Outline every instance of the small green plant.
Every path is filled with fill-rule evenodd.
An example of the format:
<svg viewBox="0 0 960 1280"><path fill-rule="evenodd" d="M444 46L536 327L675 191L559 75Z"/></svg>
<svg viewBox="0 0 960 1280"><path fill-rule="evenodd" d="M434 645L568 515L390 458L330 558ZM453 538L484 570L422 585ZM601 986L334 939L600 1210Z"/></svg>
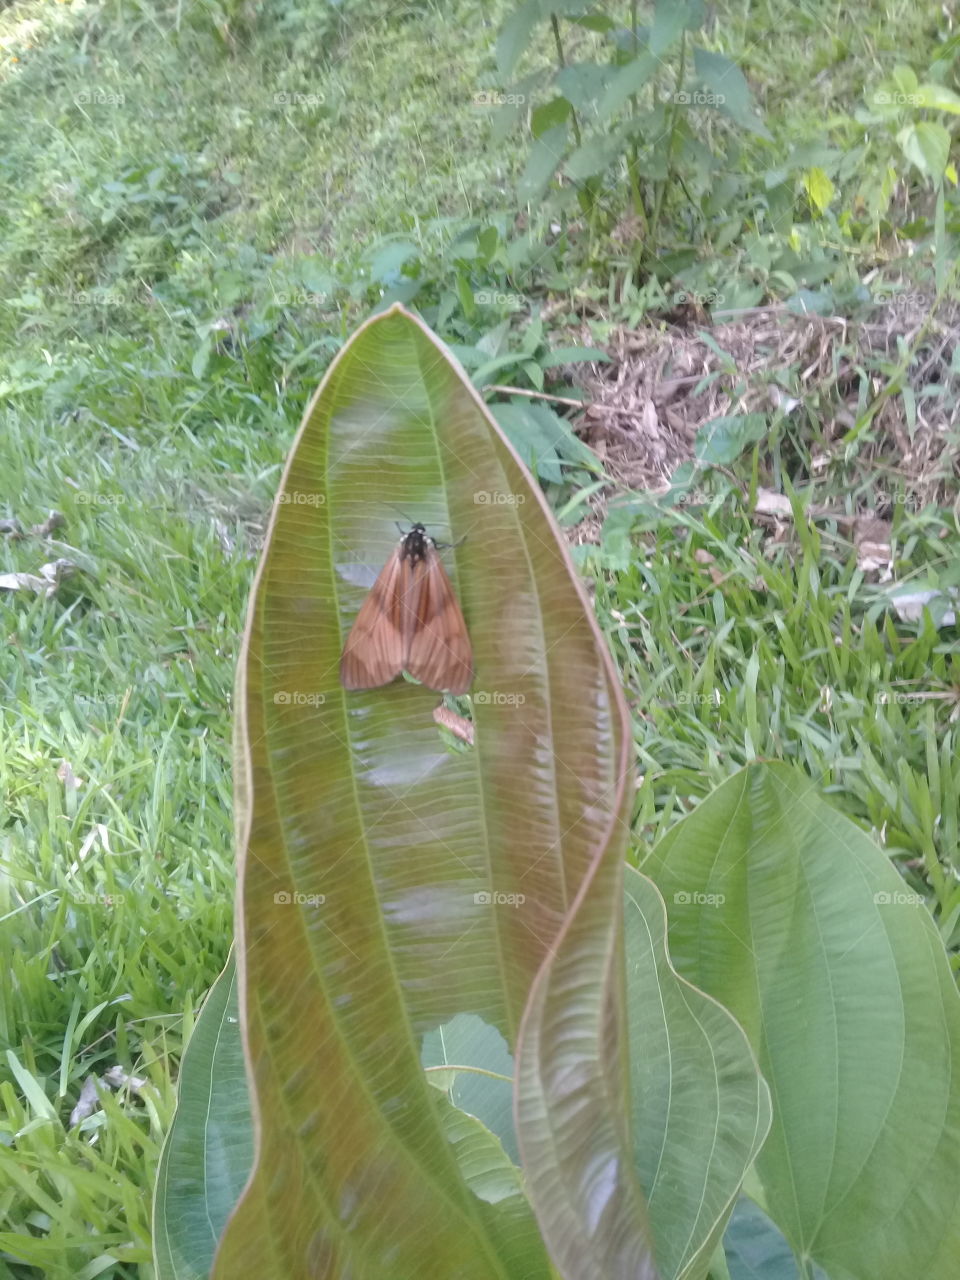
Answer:
<svg viewBox="0 0 960 1280"><path fill-rule="evenodd" d="M533 139L518 190L522 200L533 204L543 199L552 182L550 206L568 215L572 210L588 224L590 249L595 254L617 223L630 239L633 266L662 270L679 264L661 262L666 247L676 249L686 237L676 235L680 226L703 218L702 202L707 199L722 170L729 125L762 137L770 137L756 110L746 81L736 62L706 43L694 42L692 34L705 25L705 7L697 0L656 4L651 26L640 25L636 1L620 6L619 20L593 4L524 0L503 25L497 47L498 69L507 80L546 22L549 28L554 66L541 65L517 81L503 98L501 130L524 119Z"/></svg>
<svg viewBox="0 0 960 1280"><path fill-rule="evenodd" d="M946 182L957 187L959 174L950 154L957 134L953 117L960 116L960 94L933 78L921 83L911 67L902 65L895 68L892 75L866 92L866 105L854 114L870 141L862 157L863 179L851 209L840 216L840 225L845 229L866 217L868 231L875 234L893 220L893 197L899 181L911 188L919 184L933 189L939 198ZM901 231L914 237L924 235L930 219L920 200L903 201L905 215L898 218ZM941 77L956 60L960 40L954 39L930 72ZM832 184L819 180L820 194L811 194L812 201L822 210L832 196Z"/></svg>

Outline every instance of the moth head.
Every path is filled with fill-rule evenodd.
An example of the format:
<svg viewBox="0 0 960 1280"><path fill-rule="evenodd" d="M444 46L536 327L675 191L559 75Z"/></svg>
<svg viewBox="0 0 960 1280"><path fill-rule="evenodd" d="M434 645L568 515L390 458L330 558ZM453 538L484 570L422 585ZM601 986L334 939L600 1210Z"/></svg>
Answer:
<svg viewBox="0 0 960 1280"><path fill-rule="evenodd" d="M434 540L427 535L425 526L419 522L413 524L410 530L403 536L401 554L406 559L415 561L424 559L427 553L428 545L434 545Z"/></svg>

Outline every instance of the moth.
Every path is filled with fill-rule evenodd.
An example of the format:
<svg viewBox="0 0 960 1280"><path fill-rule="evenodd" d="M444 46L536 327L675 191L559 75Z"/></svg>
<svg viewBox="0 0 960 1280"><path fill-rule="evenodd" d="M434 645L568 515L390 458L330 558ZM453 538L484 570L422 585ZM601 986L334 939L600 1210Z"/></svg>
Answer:
<svg viewBox="0 0 960 1280"><path fill-rule="evenodd" d="M414 523L390 556L361 607L345 643L340 664L340 679L345 689L356 690L377 687L392 681L404 670L431 689L459 694L467 692L473 678L471 645L462 612L440 558L436 541L427 534L424 524Z"/></svg>

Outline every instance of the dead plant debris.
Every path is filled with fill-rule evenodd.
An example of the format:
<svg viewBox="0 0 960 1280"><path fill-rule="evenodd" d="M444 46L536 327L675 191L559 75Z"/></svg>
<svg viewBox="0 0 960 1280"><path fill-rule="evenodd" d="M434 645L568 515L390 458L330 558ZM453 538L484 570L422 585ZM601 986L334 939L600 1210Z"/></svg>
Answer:
<svg viewBox="0 0 960 1280"><path fill-rule="evenodd" d="M732 320L709 328L662 324L617 331L609 344L610 364L579 365L569 373L586 391L589 404L572 422L580 435L598 453L617 490L664 492L677 466L694 458L697 431L715 418L750 413L791 415L810 440L810 474L791 476L795 484L846 477L848 436L865 401L879 400L876 415L856 443L856 465L861 476L872 476L881 494L893 489L918 509L927 503L952 504L956 494L960 416L960 304L946 301L931 315L932 300L913 293L892 297L863 320L797 314L780 305L754 308ZM889 394L890 372L915 343L916 349L894 394ZM596 341L585 324L577 336L584 343ZM608 492L595 506L596 519L614 493Z"/></svg>

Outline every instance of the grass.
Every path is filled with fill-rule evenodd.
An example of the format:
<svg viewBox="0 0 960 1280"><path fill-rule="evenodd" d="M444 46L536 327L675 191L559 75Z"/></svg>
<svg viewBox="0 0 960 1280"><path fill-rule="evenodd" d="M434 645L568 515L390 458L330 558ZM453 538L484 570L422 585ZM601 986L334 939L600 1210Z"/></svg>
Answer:
<svg viewBox="0 0 960 1280"><path fill-rule="evenodd" d="M229 728L233 671L259 529L301 410L340 340L398 279L388 261L399 236L414 246L433 299L454 288L443 245L462 220L510 211L523 153L513 144L491 150L472 93L497 83L491 47L506 4L266 3L258 15L240 4L52 4L29 0L0 16L0 178L11 195L0 214L0 343L10 355L0 377L5 515L35 526L54 508L67 519L53 537L3 541L0 570L31 572L62 555L81 569L54 600L2 592L0 798L0 1144L0 1277L150 1277L149 1196L160 1143L172 1113L177 1065L197 1004L223 964L231 939L233 873ZM884 843L930 900L946 941L957 944L955 704L958 654L943 632L893 630L848 547L804 530L772 557L734 495L697 514L638 510L583 560L596 586L597 609L633 702L642 783L637 796L637 836L650 840L728 773L757 754L796 759ZM776 135L786 143L820 137L825 108L852 110L862 86L911 53L925 66L931 39L906 4L845 9L771 1L731 6L720 27L730 49L743 48ZM950 579L957 532L941 512L908 512L897 529L902 566ZM144 1083L102 1095L103 1108L71 1129L68 1118L84 1080L117 1064ZM468 331L457 314L449 337ZM805 67L826 70L816 87Z"/></svg>
<svg viewBox="0 0 960 1280"><path fill-rule="evenodd" d="M673 814L712 789L718 779L758 756L792 760L820 782L827 794L896 858L917 892L929 892L947 946L960 944L957 845L958 787L956 715L960 699L960 649L927 622L911 640L889 624L883 590L862 580L851 548L814 532L786 545L773 557L765 555L761 530L751 527L748 512L728 502L720 520L660 511L639 520L635 530L647 542L643 564L599 580L596 606L634 702L639 768L645 777L637 798L639 831L652 840ZM910 562L929 571L951 572L956 536L944 516L931 509L903 520L900 545L913 543Z"/></svg>

